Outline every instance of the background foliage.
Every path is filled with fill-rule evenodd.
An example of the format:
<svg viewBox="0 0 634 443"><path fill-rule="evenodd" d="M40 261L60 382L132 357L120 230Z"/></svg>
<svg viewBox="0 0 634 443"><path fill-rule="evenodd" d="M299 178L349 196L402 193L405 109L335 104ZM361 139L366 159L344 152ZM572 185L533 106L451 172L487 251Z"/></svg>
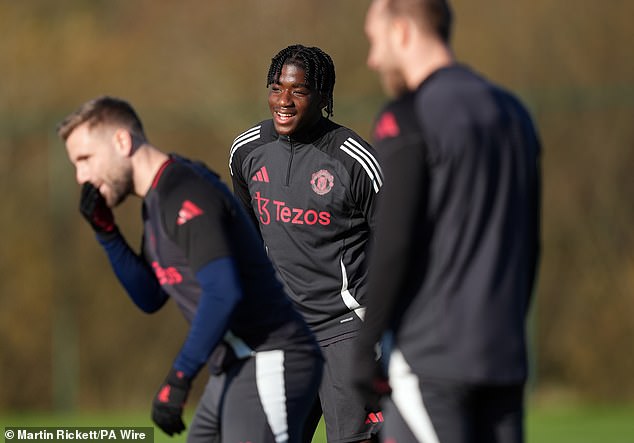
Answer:
<svg viewBox="0 0 634 443"><path fill-rule="evenodd" d="M0 269L0 410L134 408L147 406L184 338L186 327L173 305L150 317L134 309L112 275L106 259L77 212L78 189L61 143L53 134L56 123L85 100L105 93L129 99L140 113L151 141L160 148L204 160L228 181L227 152L234 136L267 116L265 82L270 58L281 48L297 42L320 46L332 55L336 65L335 120L368 137L371 122L384 99L375 75L364 66L368 47L362 29L367 0L292 1L288 0L213 2L190 0L177 3L145 0L0 1L0 188L2 192ZM455 0L456 25L454 43L458 58L498 82L516 91L531 109L540 128L544 149L543 255L532 318L534 368L533 393L558 392L593 401L634 401L634 208L632 204L634 151L634 59L631 54L633 3L626 0L564 2L560 0ZM128 201L115 214L132 246L140 243L139 201Z"/></svg>

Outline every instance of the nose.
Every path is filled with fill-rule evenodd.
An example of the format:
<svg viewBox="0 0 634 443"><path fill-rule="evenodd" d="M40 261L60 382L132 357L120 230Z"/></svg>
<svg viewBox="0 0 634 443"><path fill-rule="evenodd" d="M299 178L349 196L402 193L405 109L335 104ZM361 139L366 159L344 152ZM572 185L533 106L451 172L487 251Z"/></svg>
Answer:
<svg viewBox="0 0 634 443"><path fill-rule="evenodd" d="M285 107L292 106L293 103L292 98L290 91L286 90L282 90L279 95L279 105Z"/></svg>
<svg viewBox="0 0 634 443"><path fill-rule="evenodd" d="M89 178L88 168L84 165L80 163L76 165L76 181L81 185L89 181L90 176Z"/></svg>

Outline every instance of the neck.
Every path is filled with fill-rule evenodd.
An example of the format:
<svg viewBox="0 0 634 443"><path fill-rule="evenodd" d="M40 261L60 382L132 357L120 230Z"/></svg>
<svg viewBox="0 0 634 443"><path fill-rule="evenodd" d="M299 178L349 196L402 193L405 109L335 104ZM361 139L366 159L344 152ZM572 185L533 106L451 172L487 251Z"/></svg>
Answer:
<svg viewBox="0 0 634 443"><path fill-rule="evenodd" d="M442 68L452 65L455 61L453 53L447 45L436 41L424 47L416 48L412 55L408 56L408 67L404 70L405 74L405 79L408 89L413 90L417 89L420 84L434 72ZM410 60L416 60L419 62L412 65ZM426 54L422 58L420 54Z"/></svg>
<svg viewBox="0 0 634 443"><path fill-rule="evenodd" d="M320 135L324 126L324 123L328 120L324 117L321 117L307 127L303 128L299 131L295 132L289 136L292 140L297 141L303 143L310 143Z"/></svg>
<svg viewBox="0 0 634 443"><path fill-rule="evenodd" d="M169 156L151 145L146 143L138 147L132 156L133 179L134 183L134 191L137 196L144 198L149 190L156 175L163 164L168 160Z"/></svg>

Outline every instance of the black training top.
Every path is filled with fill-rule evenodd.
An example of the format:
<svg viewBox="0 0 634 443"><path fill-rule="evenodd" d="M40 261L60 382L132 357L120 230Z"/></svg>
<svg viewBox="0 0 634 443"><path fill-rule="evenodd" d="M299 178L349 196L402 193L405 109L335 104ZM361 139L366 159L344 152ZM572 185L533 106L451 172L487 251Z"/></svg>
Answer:
<svg viewBox="0 0 634 443"><path fill-rule="evenodd" d="M259 227L268 252L292 299L322 343L354 333L359 329L365 308L364 303L367 279L366 248L373 226L375 198L383 183L382 175L372 147L351 130L324 118L308 132L300 136L280 136L275 130L272 120L263 121L236 138L231 149L230 162L234 191Z"/></svg>
<svg viewBox="0 0 634 443"><path fill-rule="evenodd" d="M375 128L376 146L382 160L386 181L379 203L376 243L372 259L367 320L360 338L360 355L369 355L375 342L386 328L394 331L394 343L415 372L424 376L469 382L512 383L524 381L527 374L525 321L534 282L539 251L540 183L540 143L529 114L514 96L463 66L455 65L435 71L417 90L388 104L379 117Z"/></svg>
<svg viewBox="0 0 634 443"><path fill-rule="evenodd" d="M220 179L205 166L173 155L156 176L144 200L144 254L163 290L173 298L192 326L175 366L191 373L206 359L222 338L231 345L238 356L245 356L261 350L282 349L304 345L317 348L313 336L285 293L263 248L257 232L240 205Z"/></svg>

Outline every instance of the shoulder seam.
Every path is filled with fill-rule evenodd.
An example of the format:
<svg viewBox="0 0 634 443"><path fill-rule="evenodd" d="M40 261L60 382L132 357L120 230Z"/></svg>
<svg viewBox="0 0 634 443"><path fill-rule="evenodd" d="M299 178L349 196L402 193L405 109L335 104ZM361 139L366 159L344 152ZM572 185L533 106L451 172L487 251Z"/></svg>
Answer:
<svg viewBox="0 0 634 443"><path fill-rule="evenodd" d="M261 137L261 130L263 125L260 124L249 129L236 137L233 142L230 150L229 163L230 174L233 176L232 163L234 155L239 148Z"/></svg>
<svg viewBox="0 0 634 443"><path fill-rule="evenodd" d="M378 193L383 184L383 176L381 168L374 154L352 137L348 137L339 148L355 160L362 166L372 183L375 193Z"/></svg>

